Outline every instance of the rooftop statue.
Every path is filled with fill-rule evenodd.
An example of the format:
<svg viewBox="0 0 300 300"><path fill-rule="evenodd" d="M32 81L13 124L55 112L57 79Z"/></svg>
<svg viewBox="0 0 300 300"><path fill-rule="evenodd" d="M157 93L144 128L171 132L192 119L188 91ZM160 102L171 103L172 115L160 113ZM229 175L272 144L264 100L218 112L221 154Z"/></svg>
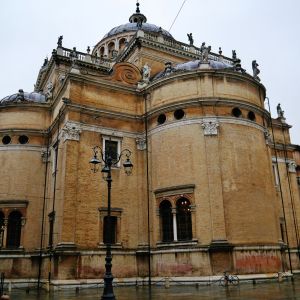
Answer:
<svg viewBox="0 0 300 300"><path fill-rule="evenodd" d="M62 43L63 37L62 35L60 36L59 36L57 44L58 47L62 47Z"/></svg>
<svg viewBox="0 0 300 300"><path fill-rule="evenodd" d="M188 34L187 34L190 46L192 46L194 44L194 40L192 34L192 33Z"/></svg>
<svg viewBox="0 0 300 300"><path fill-rule="evenodd" d="M259 71L258 66L259 66L256 61L257 60L253 60L252 63L253 75L254 79L255 79L259 81L260 81L260 77L259 79L258 74L260 73L260 69Z"/></svg>
<svg viewBox="0 0 300 300"><path fill-rule="evenodd" d="M285 119L284 114L284 112L281 107L281 106L280 102L277 106L277 110L278 118L280 118Z"/></svg>
<svg viewBox="0 0 300 300"><path fill-rule="evenodd" d="M209 47L204 48L204 50L202 54L202 61L207 62L208 62L208 57L211 51L211 46L207 46Z"/></svg>
<svg viewBox="0 0 300 300"><path fill-rule="evenodd" d="M232 50L232 58L233 60L237 59L236 50Z"/></svg>
<svg viewBox="0 0 300 300"><path fill-rule="evenodd" d="M149 83L150 79L151 71L151 67L149 66L148 65L146 62L142 69L142 81L146 83Z"/></svg>
<svg viewBox="0 0 300 300"><path fill-rule="evenodd" d="M205 43L204 41L201 45L200 49L201 55L201 60L203 60L203 53L206 47L205 48Z"/></svg>

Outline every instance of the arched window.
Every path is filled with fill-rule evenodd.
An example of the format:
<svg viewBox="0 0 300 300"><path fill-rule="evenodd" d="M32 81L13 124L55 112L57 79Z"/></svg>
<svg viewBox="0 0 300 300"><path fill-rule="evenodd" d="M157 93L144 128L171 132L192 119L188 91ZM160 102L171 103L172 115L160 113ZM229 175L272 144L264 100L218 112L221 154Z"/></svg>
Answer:
<svg viewBox="0 0 300 300"><path fill-rule="evenodd" d="M109 58L113 58L115 54L115 44L114 42L110 42L108 45L108 56Z"/></svg>
<svg viewBox="0 0 300 300"><path fill-rule="evenodd" d="M165 200L160 203L160 207L159 208L161 221L162 237L162 241L165 242L173 241L174 240L173 231L172 209L171 203L169 201Z"/></svg>
<svg viewBox="0 0 300 300"><path fill-rule="evenodd" d="M121 38L119 42L119 50L122 51L125 47L127 42L126 38Z"/></svg>
<svg viewBox="0 0 300 300"><path fill-rule="evenodd" d="M177 201L176 206L177 214L176 212L177 230L177 236L179 241L190 240L192 239L192 228L191 217L190 204L189 200L188 200L184 198L181 198Z"/></svg>
<svg viewBox="0 0 300 300"><path fill-rule="evenodd" d="M8 218L7 235L7 240L6 244L7 248L18 248L20 245L21 232L21 228L22 214L18 211L14 211L10 213Z"/></svg>
<svg viewBox="0 0 300 300"><path fill-rule="evenodd" d="M5 217L3 212L1 210L0 212L0 248L4 247L3 246L4 232L4 219Z"/></svg>
<svg viewBox="0 0 300 300"><path fill-rule="evenodd" d="M100 57L103 57L105 52L105 48L103 47L101 47L99 53L100 51Z"/></svg>

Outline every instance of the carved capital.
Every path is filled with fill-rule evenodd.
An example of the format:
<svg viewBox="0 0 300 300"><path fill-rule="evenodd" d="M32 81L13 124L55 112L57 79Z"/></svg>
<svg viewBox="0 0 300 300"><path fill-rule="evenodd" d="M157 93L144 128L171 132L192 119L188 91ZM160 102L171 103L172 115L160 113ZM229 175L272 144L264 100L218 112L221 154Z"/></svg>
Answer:
<svg viewBox="0 0 300 300"><path fill-rule="evenodd" d="M270 133L268 129L265 129L264 131L264 135L267 146L268 145L272 143L272 138Z"/></svg>
<svg viewBox="0 0 300 300"><path fill-rule="evenodd" d="M136 143L138 151L139 150L146 150L146 141L145 137L141 137L143 138L136 138Z"/></svg>
<svg viewBox="0 0 300 300"><path fill-rule="evenodd" d="M290 173L296 173L296 169L297 165L293 162L289 162L288 165L288 169Z"/></svg>
<svg viewBox="0 0 300 300"><path fill-rule="evenodd" d="M79 141L80 139L80 133L82 132L79 126L75 124L66 123L63 129L62 128L63 135L62 133L63 139L64 141L69 140Z"/></svg>
<svg viewBox="0 0 300 300"><path fill-rule="evenodd" d="M49 162L49 160L51 152L46 150L47 149L45 149L41 151L41 156L43 164L44 163Z"/></svg>
<svg viewBox="0 0 300 300"><path fill-rule="evenodd" d="M218 119L206 119L208 120L204 120L201 125L204 131L204 135L207 136L211 136L218 135L218 130L219 124L217 120Z"/></svg>

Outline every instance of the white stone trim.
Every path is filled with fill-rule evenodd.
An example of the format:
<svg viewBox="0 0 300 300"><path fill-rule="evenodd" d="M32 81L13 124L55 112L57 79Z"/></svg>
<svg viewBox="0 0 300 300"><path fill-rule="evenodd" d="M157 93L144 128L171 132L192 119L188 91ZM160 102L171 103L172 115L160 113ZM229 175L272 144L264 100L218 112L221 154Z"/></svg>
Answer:
<svg viewBox="0 0 300 300"><path fill-rule="evenodd" d="M212 117L204 117L200 118L195 118L182 120L178 121L178 120L164 124L150 130L149 131L149 135L153 135L157 133L168 129L180 127L182 126L198 124L202 126L203 122L208 122L213 119L212 118ZM245 119L236 118L232 117L213 117L218 123L229 124L233 124L247 126L257 129L263 132L264 134L265 129L266 128L252 121Z"/></svg>
<svg viewBox="0 0 300 300"><path fill-rule="evenodd" d="M32 151L39 152L46 151L46 149L44 146L36 145L17 144L13 145L7 144L9 145L0 145L0 151Z"/></svg>
<svg viewBox="0 0 300 300"><path fill-rule="evenodd" d="M283 163L294 164L296 165L296 162L295 161L291 159L277 158L277 162L279 163ZM273 156L272 158L272 162L275 163L276 163L276 157Z"/></svg>

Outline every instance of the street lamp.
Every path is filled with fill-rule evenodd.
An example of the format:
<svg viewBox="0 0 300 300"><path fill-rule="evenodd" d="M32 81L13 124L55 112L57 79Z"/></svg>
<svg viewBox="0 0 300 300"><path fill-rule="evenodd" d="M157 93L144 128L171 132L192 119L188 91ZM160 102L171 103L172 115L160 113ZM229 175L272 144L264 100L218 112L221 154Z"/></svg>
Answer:
<svg viewBox="0 0 300 300"><path fill-rule="evenodd" d="M103 152L99 146L95 146L93 149L93 158L90 160L91 170L95 173L99 171L98 165L103 162L104 166L101 171L103 178L107 181L108 194L108 198L107 215L108 223L106 227L107 233L108 238L106 242L105 272L104 279L104 287L103 294L101 299L103 300L110 299L114 300L115 298L113 291L113 286L112 284L113 280L113 276L111 271L112 267L111 242L111 185L112 181L111 172L111 167L116 166L123 156L126 156L126 159L123 165L126 175L130 175L132 172L133 165L130 160L131 150L125 149L115 158L112 157L113 154L111 150L107 152Z"/></svg>

